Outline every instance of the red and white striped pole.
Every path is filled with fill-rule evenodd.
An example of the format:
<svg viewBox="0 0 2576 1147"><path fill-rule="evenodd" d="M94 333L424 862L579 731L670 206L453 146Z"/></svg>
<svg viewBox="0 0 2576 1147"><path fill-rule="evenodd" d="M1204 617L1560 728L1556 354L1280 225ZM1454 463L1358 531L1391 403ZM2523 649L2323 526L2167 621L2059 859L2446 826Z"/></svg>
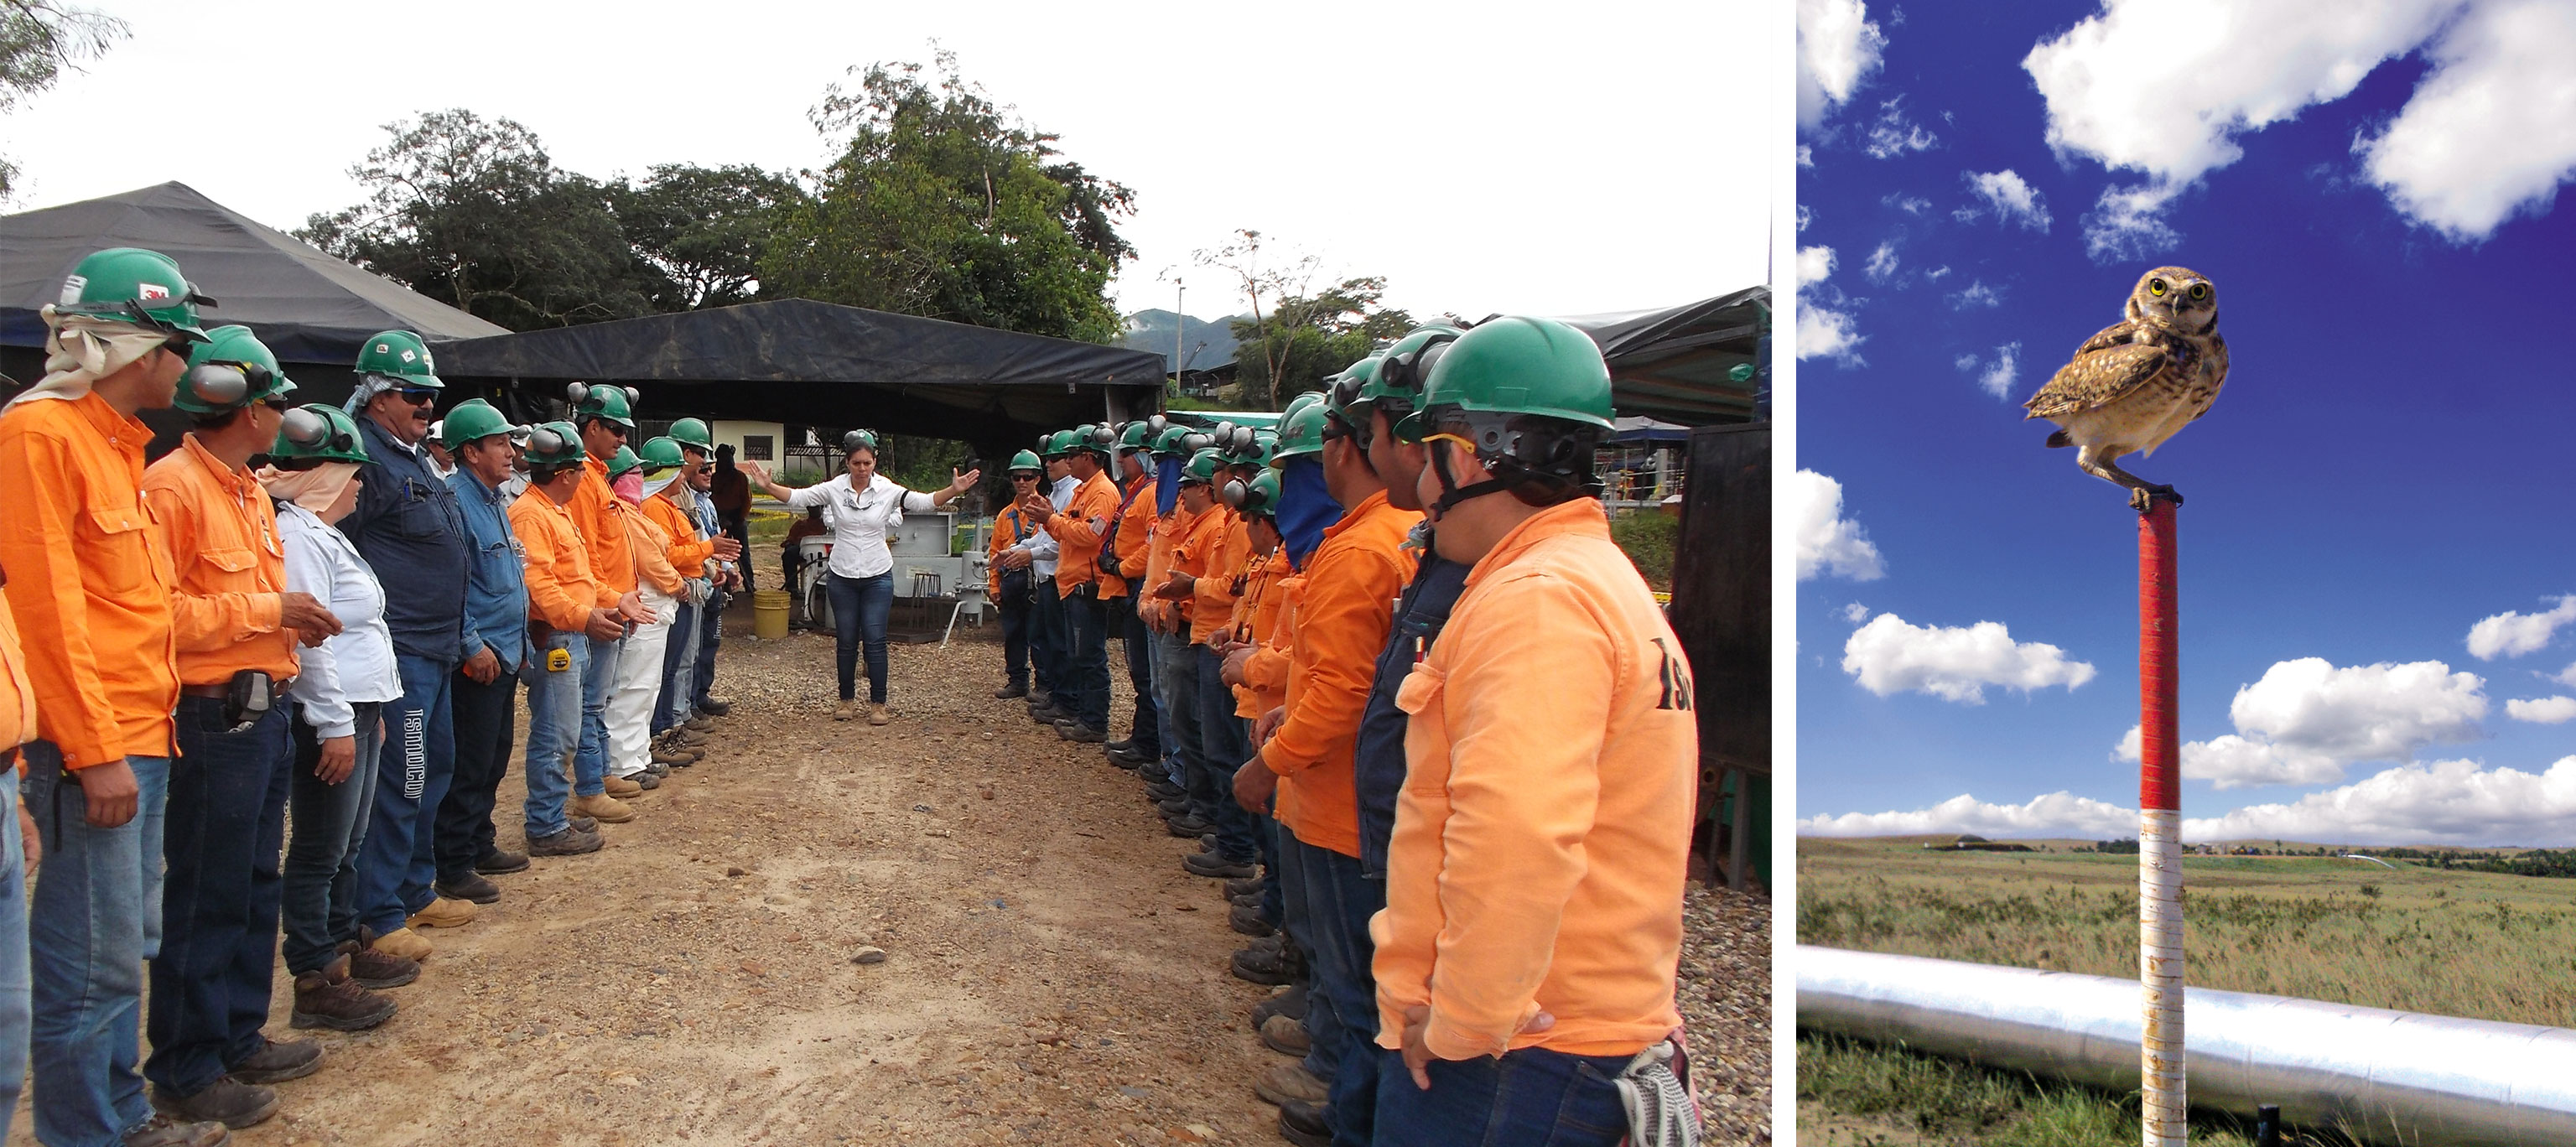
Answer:
<svg viewBox="0 0 2576 1147"><path fill-rule="evenodd" d="M2139 520L2139 580L2141 739L2139 890L2142 1002L2142 1110L2144 1147L2182 1147L2188 1139L2184 1023L2184 969L2177 715L2178 645L2176 498L2147 494Z"/></svg>

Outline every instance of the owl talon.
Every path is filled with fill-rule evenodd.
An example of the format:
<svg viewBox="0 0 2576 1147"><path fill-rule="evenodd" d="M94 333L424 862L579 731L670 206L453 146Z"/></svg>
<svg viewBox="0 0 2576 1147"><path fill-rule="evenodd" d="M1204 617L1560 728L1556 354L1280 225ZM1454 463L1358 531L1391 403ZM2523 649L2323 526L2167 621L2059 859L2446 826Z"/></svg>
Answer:
<svg viewBox="0 0 2576 1147"><path fill-rule="evenodd" d="M2131 488L2130 506L2139 513L2151 512L2155 498L2161 498L2168 500L2177 507L2183 504L2183 498L2170 485L2146 484Z"/></svg>

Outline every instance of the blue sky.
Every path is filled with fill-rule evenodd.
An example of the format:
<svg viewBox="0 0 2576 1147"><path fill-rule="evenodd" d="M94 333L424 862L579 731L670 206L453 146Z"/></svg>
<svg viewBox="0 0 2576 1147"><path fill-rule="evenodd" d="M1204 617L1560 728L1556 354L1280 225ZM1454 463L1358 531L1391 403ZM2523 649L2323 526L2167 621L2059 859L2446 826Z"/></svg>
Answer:
<svg viewBox="0 0 2576 1147"><path fill-rule="evenodd" d="M2143 270L2178 263L2213 279L2234 364L2214 410L2129 470L2180 488L2186 836L2576 845L2576 596L2576 506L2567 501L2576 388L2567 317L2576 301L2576 206L2554 202L2576 170L2576 94L2562 77L2576 53L2576 10L2540 0L2399 0L2348 6L2156 3L1865 6L1853 0L1800 0L1799 474L1781 511L1800 516L1797 801L1802 833L2135 834L2136 763L2121 750L2136 721L2135 517L2119 488L2081 473L2019 404L2119 309Z"/></svg>

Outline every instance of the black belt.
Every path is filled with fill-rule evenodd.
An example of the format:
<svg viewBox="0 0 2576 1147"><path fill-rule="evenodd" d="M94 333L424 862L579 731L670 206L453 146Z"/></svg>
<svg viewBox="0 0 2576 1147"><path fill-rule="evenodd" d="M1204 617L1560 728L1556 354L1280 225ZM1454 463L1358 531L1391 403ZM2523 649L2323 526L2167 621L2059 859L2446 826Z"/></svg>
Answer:
<svg viewBox="0 0 2576 1147"><path fill-rule="evenodd" d="M223 700L229 697L230 684L222 683L196 685L192 684L182 684L180 692L185 696ZM280 680L274 680L271 685L272 695L283 694L290 690L295 682L294 677Z"/></svg>

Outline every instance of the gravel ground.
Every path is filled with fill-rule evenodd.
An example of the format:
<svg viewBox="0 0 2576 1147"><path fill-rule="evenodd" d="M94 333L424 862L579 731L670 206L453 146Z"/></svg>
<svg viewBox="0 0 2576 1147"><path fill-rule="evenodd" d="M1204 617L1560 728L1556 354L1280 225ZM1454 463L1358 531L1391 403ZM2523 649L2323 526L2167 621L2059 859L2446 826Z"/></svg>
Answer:
<svg viewBox="0 0 2576 1147"><path fill-rule="evenodd" d="M989 697L1001 677L995 629L965 630L952 645L893 648L893 725L832 722L829 636L752 642L747 607L730 612L717 692L735 703L704 761L639 799L636 821L603 827L607 849L498 878L504 897L465 927L426 933L437 948L418 983L391 991L403 1011L373 1033L318 1035L330 1053L321 1073L284 1084L281 1116L234 1137L239 1144L434 1144L449 1147L726 1143L1277 1144L1274 1110L1252 1095L1250 1079L1277 1062L1245 1022L1266 991L1225 972L1240 937L1228 930L1222 888L1179 867L1195 843L1166 836L1130 774L1024 719L1021 705ZM1770 1143L1767 900L1695 889L1683 989L1715 1144ZM517 768L501 789L501 844L519 846ZM286 1037L291 992L281 973L270 1032ZM10 1143L29 1143L23 1103ZM853 962L870 945L888 953L881 963Z"/></svg>

